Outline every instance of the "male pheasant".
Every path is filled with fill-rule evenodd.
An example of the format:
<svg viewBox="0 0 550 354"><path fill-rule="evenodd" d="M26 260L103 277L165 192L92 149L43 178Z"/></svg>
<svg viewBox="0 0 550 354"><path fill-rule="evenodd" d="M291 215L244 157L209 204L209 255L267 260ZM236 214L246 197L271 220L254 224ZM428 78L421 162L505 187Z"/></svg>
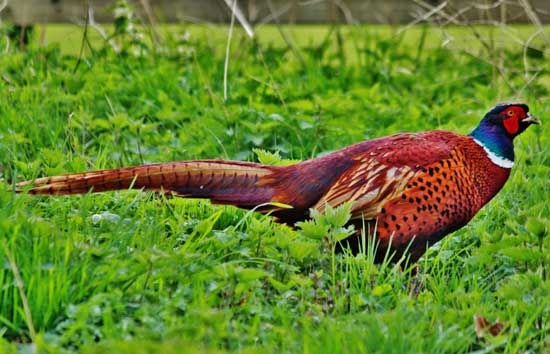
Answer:
<svg viewBox="0 0 550 354"><path fill-rule="evenodd" d="M378 243L377 260L381 259L389 249L396 260L408 249L411 261L417 261L430 245L463 226L501 189L508 178L514 162L513 139L532 124L540 124L540 120L530 115L528 106L520 103L498 104L486 114L476 129L466 136L447 131L431 131L419 133L404 133L362 142L320 157L283 167L269 166L256 163L219 160L204 160L173 162L72 174L42 178L17 184L17 192L48 195L76 194L133 188L161 192L170 192L181 197L210 199L214 203L224 204L271 213L281 222L291 224L308 218L310 209L323 211L327 205L335 207L349 200L352 204L352 222L359 229L364 226L373 231ZM357 248L359 237L355 235L347 239L353 250ZM278 208L274 202L290 205L292 209Z"/></svg>

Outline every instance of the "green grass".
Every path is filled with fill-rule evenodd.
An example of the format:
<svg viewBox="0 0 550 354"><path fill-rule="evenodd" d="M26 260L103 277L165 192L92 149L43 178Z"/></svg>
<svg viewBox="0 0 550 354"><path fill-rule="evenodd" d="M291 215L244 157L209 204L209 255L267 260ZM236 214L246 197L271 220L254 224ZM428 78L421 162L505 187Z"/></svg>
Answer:
<svg viewBox="0 0 550 354"><path fill-rule="evenodd" d="M547 126L549 71L546 48L525 57L521 46L503 40L508 30L527 38L536 28L479 29L492 46L484 47L469 29L450 29L457 41L444 47L440 28L412 28L401 35L390 27L285 27L297 44L298 56L282 41L275 26L260 28L254 41L237 31L232 43L228 78L229 100L223 101L223 70L227 28L166 26L162 28L162 49L126 33L114 38L123 52L118 54L96 37L77 62L82 31L73 26L47 26L44 47L37 40L25 50L12 47L0 56L0 253L0 351L29 350L32 341L41 352L132 353L227 352L419 352L544 352L550 350L550 282L548 278L548 246L549 214L550 137ZM491 105L506 99L524 100L543 121L542 126L529 129L516 143L517 164L505 188L467 227L445 238L422 259L417 279L393 265L374 266L370 255L333 255L330 241L274 223L269 217L253 215L231 207L212 206L207 202L166 198L134 191L54 198L39 198L11 193L9 181L77 171L154 162L202 158L256 159L254 148L278 153L285 159L305 159L367 139L399 132L444 128L468 134ZM474 313L506 325L498 336L475 336ZM18 289L13 268L17 267L25 286ZM331 223L329 236L342 232L340 223ZM23 303L28 302L34 335ZM531 71L525 77L525 59Z"/></svg>

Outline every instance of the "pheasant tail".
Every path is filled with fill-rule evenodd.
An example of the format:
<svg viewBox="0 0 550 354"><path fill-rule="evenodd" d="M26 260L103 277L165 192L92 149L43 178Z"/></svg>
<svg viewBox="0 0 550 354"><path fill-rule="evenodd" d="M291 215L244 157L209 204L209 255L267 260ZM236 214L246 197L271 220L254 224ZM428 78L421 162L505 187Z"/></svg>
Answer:
<svg viewBox="0 0 550 354"><path fill-rule="evenodd" d="M29 194L50 195L82 194L89 192L99 192L129 189L140 189L160 192L173 193L179 196L191 198L207 198L218 204L230 204L245 208L251 208L271 201L275 191L273 183L264 183L276 172L276 168L254 163L232 161L199 160L179 162L152 164L142 166L102 170L41 178L31 181L21 182L16 185L17 193L27 189Z"/></svg>

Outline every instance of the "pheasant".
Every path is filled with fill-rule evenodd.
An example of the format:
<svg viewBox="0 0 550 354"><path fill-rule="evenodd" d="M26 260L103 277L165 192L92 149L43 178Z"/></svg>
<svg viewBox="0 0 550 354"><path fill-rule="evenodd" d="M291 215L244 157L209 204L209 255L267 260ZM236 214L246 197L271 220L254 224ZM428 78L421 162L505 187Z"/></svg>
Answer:
<svg viewBox="0 0 550 354"><path fill-rule="evenodd" d="M506 103L494 106L468 136L440 130L417 133L403 133L361 142L323 156L287 166L272 166L248 162L220 160L203 160L172 162L71 174L41 178L16 184L16 191L42 195L61 195L129 189L139 189L158 192L168 192L180 197L210 199L213 203L228 204L273 215L278 221L292 225L309 217L311 209L323 212L327 205L335 207L350 201L352 214L350 223L355 225L358 232L346 239L353 252L359 249L360 231L363 227L371 232L378 244L376 260L381 261L388 251L397 260L408 251L409 260L415 262L423 255L427 248L448 234L466 225L483 206L502 188L509 176L514 160L513 139L533 124L540 124L540 120L530 114L528 105L520 103ZM279 204L286 204L293 208L282 208Z"/></svg>

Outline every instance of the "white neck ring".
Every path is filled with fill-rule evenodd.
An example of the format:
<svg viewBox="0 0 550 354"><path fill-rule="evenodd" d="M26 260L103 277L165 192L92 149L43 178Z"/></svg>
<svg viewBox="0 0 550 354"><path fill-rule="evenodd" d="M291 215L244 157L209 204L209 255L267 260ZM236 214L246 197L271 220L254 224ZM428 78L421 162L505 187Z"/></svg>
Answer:
<svg viewBox="0 0 550 354"><path fill-rule="evenodd" d="M486 153L491 162L500 167L503 168L511 169L514 165L514 161L508 159L497 155L489 149L481 142L476 139L473 139L475 143L476 143L482 147Z"/></svg>

